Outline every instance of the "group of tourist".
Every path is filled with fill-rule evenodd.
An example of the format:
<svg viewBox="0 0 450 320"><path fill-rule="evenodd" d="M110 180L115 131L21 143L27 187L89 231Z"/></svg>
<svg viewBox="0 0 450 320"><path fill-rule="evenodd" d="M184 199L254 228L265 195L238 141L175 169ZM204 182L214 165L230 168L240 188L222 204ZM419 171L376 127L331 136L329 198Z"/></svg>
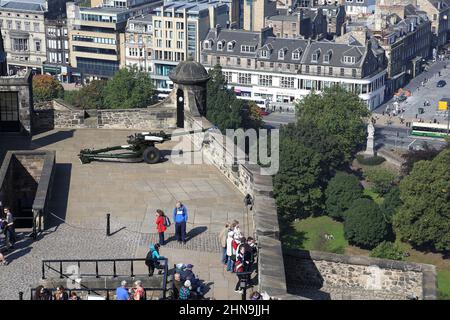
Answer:
<svg viewBox="0 0 450 320"><path fill-rule="evenodd" d="M242 295L241 281L246 280L248 285L250 280L250 274L253 270L254 265L257 252L257 245L254 239L250 237L245 238L240 229L239 222L235 220L230 223L226 223L219 235L219 240L222 246L221 261L226 267L227 271L237 274L238 280L234 291Z"/></svg>
<svg viewBox="0 0 450 320"><path fill-rule="evenodd" d="M180 263L176 265L173 281L173 287L172 287L174 299L183 300L201 299L205 293L205 289L203 285L201 280L194 274L193 269L194 266L191 264L186 264Z"/></svg>
<svg viewBox="0 0 450 320"><path fill-rule="evenodd" d="M81 300L81 299L75 291L71 291L70 296L62 285L57 287L56 288L55 292L52 294L50 290L41 285L39 285L35 290L33 300Z"/></svg>
<svg viewBox="0 0 450 320"><path fill-rule="evenodd" d="M0 234L4 235L5 243L4 245L0 245L0 249L1 248L5 247L5 252L11 249L13 249L16 242L16 236L14 222L14 218L9 208L5 207L3 210L3 214L0 217ZM7 259L0 250L0 265L7 265Z"/></svg>
<svg viewBox="0 0 450 320"><path fill-rule="evenodd" d="M128 288L127 285L127 281L123 280L121 283L121 286L116 289L116 300L146 300L146 292L140 280L138 280L134 282L134 286L132 288Z"/></svg>

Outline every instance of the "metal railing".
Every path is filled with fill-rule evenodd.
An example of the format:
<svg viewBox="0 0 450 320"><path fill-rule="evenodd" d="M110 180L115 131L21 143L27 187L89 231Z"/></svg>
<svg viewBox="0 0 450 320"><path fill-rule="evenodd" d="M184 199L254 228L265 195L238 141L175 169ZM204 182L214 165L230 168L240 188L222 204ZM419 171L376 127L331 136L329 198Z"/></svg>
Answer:
<svg viewBox="0 0 450 320"><path fill-rule="evenodd" d="M51 260L42 260L42 280L46 280L46 268L59 274L59 278L61 279L65 278L70 279L73 277L73 273L65 273L63 270L63 265L69 263L75 264L78 268L78 274L81 275L81 268L83 263L95 264L95 274L89 273L83 275L86 276L91 276L96 278L105 277L111 277L116 278L120 276L125 276L133 278L137 275L134 272L134 262L145 262L146 258L120 258L116 259L73 259ZM143 288L152 291L156 291L158 290L163 292L163 299L166 299L168 268L168 258L163 258L158 261L164 261L163 270L163 278L162 287L156 288ZM130 270L129 274L117 274L117 264L120 262L129 262ZM99 272L99 263L106 263L112 263L113 274L103 273ZM117 288L102 288L98 289L92 288L88 288L83 285L84 289L76 289L83 291L106 291L108 292ZM56 269L51 265L57 265Z"/></svg>

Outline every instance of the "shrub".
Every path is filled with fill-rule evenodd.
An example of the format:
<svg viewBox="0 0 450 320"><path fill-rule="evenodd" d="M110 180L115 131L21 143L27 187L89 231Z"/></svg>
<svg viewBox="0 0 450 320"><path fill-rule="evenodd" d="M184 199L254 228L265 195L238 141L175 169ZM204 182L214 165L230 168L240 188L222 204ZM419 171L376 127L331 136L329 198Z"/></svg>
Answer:
<svg viewBox="0 0 450 320"><path fill-rule="evenodd" d="M56 98L62 98L64 94L64 90L61 84L56 79L49 75L43 74L45 75L37 75L33 77L32 83L33 97L35 102L39 102L50 101Z"/></svg>
<svg viewBox="0 0 450 320"><path fill-rule="evenodd" d="M371 257L387 259L396 260L403 260L404 258L404 251L396 244L392 242L384 241L383 241L376 247L371 251L370 255Z"/></svg>
<svg viewBox="0 0 450 320"><path fill-rule="evenodd" d="M385 195L384 200L380 207L387 221L387 222L392 223L392 221L393 217L397 210L402 204L402 202L400 198L400 190L398 186L391 188L391 190Z"/></svg>
<svg viewBox="0 0 450 320"><path fill-rule="evenodd" d="M345 211L349 209L350 205L357 199L361 198L363 195L363 189L359 182L358 177L342 172L338 172L330 181L325 191L326 201L326 211L329 216L338 219L342 219L345 217L343 215Z"/></svg>
<svg viewBox="0 0 450 320"><path fill-rule="evenodd" d="M379 165L385 161L385 158L384 158L380 156L367 157L367 158L362 155L357 155L356 158L359 164L360 163L361 165L374 166Z"/></svg>
<svg viewBox="0 0 450 320"><path fill-rule="evenodd" d="M389 233L389 227L383 216L379 207L372 199L362 198L353 202L349 210L345 213L344 230L345 238L351 243L364 248L372 248L376 246L388 237Z"/></svg>
<svg viewBox="0 0 450 320"><path fill-rule="evenodd" d="M389 171L382 169L377 169L373 168L365 171L364 176L369 183L371 183L373 191L382 195L386 194L392 187L394 185L395 175Z"/></svg>

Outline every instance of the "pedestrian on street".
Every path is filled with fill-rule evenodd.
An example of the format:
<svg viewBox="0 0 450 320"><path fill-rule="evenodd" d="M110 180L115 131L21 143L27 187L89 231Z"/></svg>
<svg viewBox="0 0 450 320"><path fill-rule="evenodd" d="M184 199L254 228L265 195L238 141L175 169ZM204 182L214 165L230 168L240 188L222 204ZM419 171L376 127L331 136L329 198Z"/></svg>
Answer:
<svg viewBox="0 0 450 320"><path fill-rule="evenodd" d="M127 288L127 283L124 279L121 283L121 286L116 289L116 300L129 300L129 292Z"/></svg>
<svg viewBox="0 0 450 320"><path fill-rule="evenodd" d="M146 296L145 295L145 291L140 280L136 280L134 284L135 287L131 289L132 300L145 300Z"/></svg>
<svg viewBox="0 0 450 320"><path fill-rule="evenodd" d="M157 226L157 230L159 237L159 243L162 247L165 244L164 233L167 229L167 224L169 223L165 220L167 220L167 218L162 210L158 209L156 211L156 220L155 222Z"/></svg>
<svg viewBox="0 0 450 320"><path fill-rule="evenodd" d="M4 211L6 222L5 232L7 240L7 244L8 242L13 249L14 246L16 241L16 237L14 223L14 218L9 208L5 206Z"/></svg>
<svg viewBox="0 0 450 320"><path fill-rule="evenodd" d="M183 242L184 245L186 242L186 225L188 218L188 214L187 209L179 200L176 204L176 206L173 211L173 220L175 223L175 236L176 240L180 243Z"/></svg>
<svg viewBox="0 0 450 320"><path fill-rule="evenodd" d="M235 251L233 249L234 236L234 232L233 231L229 231L228 234L226 246L227 254L227 266L226 270L231 272L232 270L233 272L234 265L234 261L236 257Z"/></svg>
<svg viewBox="0 0 450 320"><path fill-rule="evenodd" d="M230 224L227 222L222 230L219 235L219 240L222 248L221 257L221 261L225 266L227 263L227 239L228 233L230 230Z"/></svg>

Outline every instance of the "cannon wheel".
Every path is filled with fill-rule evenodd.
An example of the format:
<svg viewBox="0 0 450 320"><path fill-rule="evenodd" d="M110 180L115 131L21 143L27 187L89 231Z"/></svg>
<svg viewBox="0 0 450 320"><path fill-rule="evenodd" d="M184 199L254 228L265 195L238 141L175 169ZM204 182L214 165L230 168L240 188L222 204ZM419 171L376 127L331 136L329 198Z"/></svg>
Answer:
<svg viewBox="0 0 450 320"><path fill-rule="evenodd" d="M145 149L143 153L143 157L144 161L148 164L154 164L160 161L160 151L158 148L154 147L149 147Z"/></svg>

